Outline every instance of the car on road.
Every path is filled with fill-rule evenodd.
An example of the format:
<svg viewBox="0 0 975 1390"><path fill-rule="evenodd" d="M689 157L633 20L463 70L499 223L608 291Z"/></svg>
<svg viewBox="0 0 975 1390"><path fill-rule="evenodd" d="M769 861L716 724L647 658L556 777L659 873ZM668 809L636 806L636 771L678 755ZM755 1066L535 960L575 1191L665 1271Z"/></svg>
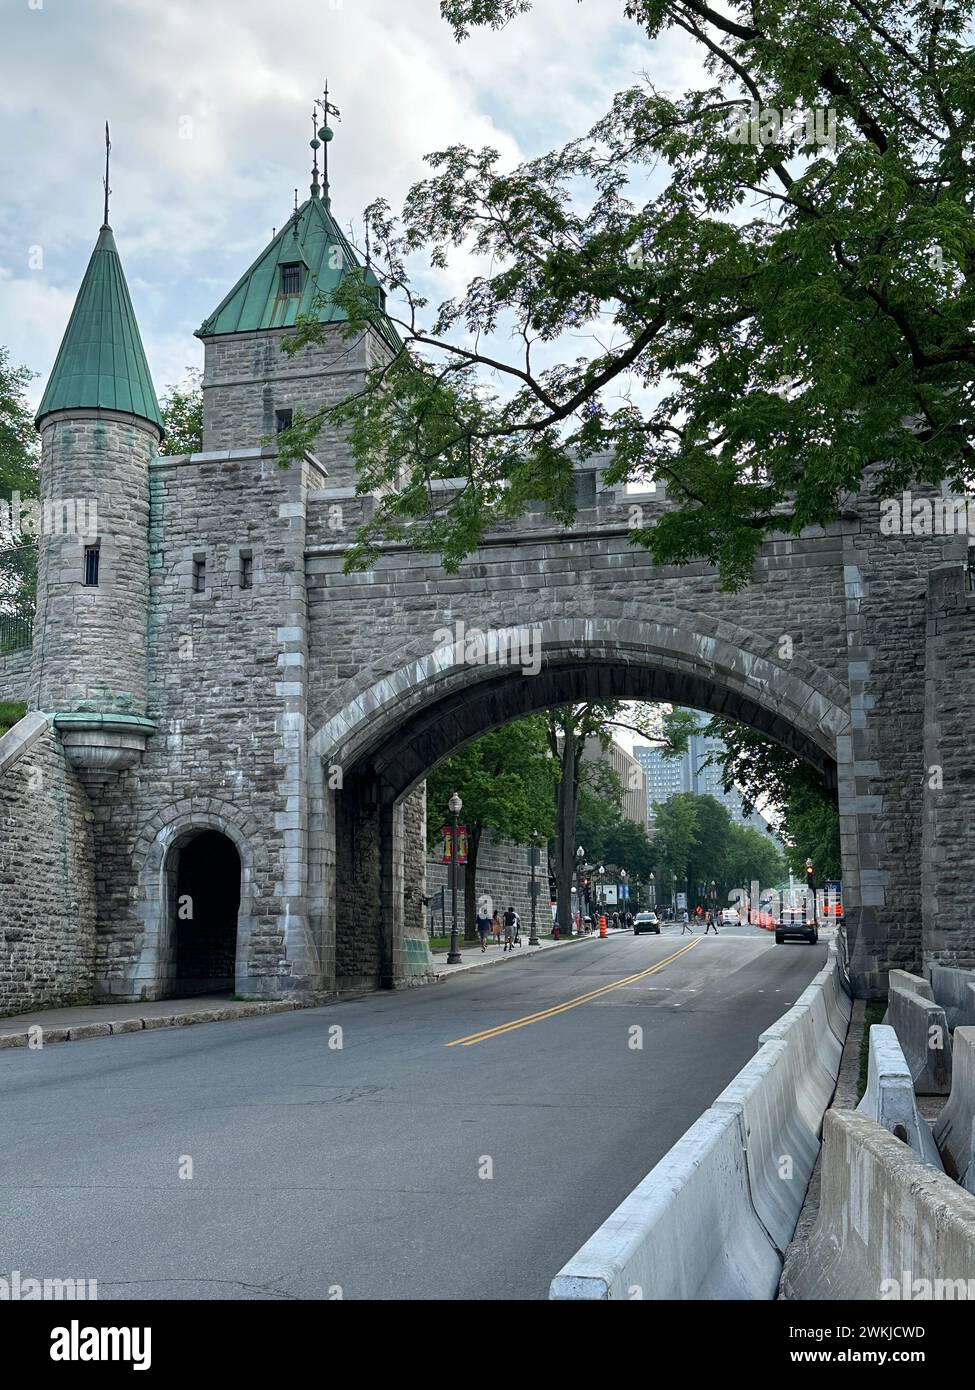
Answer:
<svg viewBox="0 0 975 1390"><path fill-rule="evenodd" d="M650 933L660 934L660 924L655 912L646 911L637 913L634 919L633 928L634 936L645 932Z"/></svg>
<svg viewBox="0 0 975 1390"><path fill-rule="evenodd" d="M794 939L800 940L810 944L817 944L819 939L818 924L790 917L789 919L781 918L775 923L774 934L776 944L784 944L787 940Z"/></svg>
<svg viewBox="0 0 975 1390"><path fill-rule="evenodd" d="M741 915L737 908L724 908L721 913L722 925L740 925L741 921Z"/></svg>

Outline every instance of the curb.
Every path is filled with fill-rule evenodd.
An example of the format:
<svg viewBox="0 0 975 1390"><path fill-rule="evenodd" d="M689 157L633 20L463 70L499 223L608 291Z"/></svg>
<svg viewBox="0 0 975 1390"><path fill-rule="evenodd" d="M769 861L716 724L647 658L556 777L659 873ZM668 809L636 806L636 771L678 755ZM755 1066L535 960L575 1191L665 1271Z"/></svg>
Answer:
<svg viewBox="0 0 975 1390"><path fill-rule="evenodd" d="M23 1032L0 1034L0 1050L30 1046L32 1029L39 1029L41 1044L107 1037L129 1033L173 1027L188 1027L196 1024L247 1018L295 1011L302 1008L319 1006L295 1001L268 1001L234 1004L220 1008L145 1017L84 1023L66 1027L35 1025Z"/></svg>

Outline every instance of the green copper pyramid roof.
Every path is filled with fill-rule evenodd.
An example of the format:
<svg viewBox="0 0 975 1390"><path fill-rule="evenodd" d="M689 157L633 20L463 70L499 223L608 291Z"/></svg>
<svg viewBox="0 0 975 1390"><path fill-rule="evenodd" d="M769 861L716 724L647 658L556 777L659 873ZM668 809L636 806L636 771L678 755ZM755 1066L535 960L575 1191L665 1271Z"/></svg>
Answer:
<svg viewBox="0 0 975 1390"><path fill-rule="evenodd" d="M98 408L131 414L151 421L162 430L162 420L122 267L111 229L103 225L89 263L36 418L37 422L54 411L82 408Z"/></svg>
<svg viewBox="0 0 975 1390"><path fill-rule="evenodd" d="M331 293L350 267L362 267L353 249L330 212L327 201L314 197L308 199L287 222L197 332L199 338L295 326L298 315L326 322L345 320L346 314L332 302ZM283 294L281 266L294 264L300 267L298 293ZM378 330L394 350L402 346L392 324L383 316ZM367 269L366 277L376 288L381 305L385 297L373 272Z"/></svg>

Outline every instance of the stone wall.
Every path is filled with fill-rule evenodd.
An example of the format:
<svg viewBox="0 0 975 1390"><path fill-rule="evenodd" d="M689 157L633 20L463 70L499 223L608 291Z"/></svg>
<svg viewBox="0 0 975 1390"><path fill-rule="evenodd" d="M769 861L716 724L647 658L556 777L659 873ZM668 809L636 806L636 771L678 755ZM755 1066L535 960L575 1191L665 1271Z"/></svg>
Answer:
<svg viewBox="0 0 975 1390"><path fill-rule="evenodd" d="M31 663L31 649L28 647L23 649L0 656L0 702L26 703L28 699Z"/></svg>
<svg viewBox="0 0 975 1390"><path fill-rule="evenodd" d="M242 860L243 885L238 938L237 993L263 998L318 988L317 931L308 921L306 895L308 814L304 763L307 650L303 556L306 491L322 477L310 464L281 471L272 449L158 458L151 468L149 659L149 717L158 723L141 767L107 782L93 793L99 874L99 989L117 997L154 998L166 993L173 917L161 868L190 836L210 828L232 839ZM202 564L206 583L198 591L193 579ZM249 560L251 585L245 583L244 558Z"/></svg>
<svg viewBox="0 0 975 1390"><path fill-rule="evenodd" d="M361 385L364 373L381 347L373 330L350 341L343 340L337 329L329 333L322 344L304 347L292 358L280 349L293 333L290 329L219 336L205 340L205 368L203 382L203 422L205 451L254 448L273 443L277 428L277 412L291 409L309 414L326 405L336 404ZM326 470L329 487L354 484L355 468L344 439L335 428L326 428L319 436L312 451Z"/></svg>
<svg viewBox="0 0 975 1390"><path fill-rule="evenodd" d="M91 814L86 793L65 758L59 738L43 715L29 714L0 739L0 1014L91 1001L94 983L95 931L95 894Z"/></svg>
<svg viewBox="0 0 975 1390"><path fill-rule="evenodd" d="M529 847L504 840L487 831L482 834L477 863L477 898L487 895L502 914L510 904L518 912L526 935L531 923L531 908ZM428 916L433 912L436 934L441 931L440 888L445 887L446 929L449 935L451 923L451 893L448 868L432 853L427 861L427 892L431 899ZM547 850L543 844L540 851L540 863L535 873L539 888L537 919L539 933L550 931L552 923L548 885ZM459 930L463 930L466 874L458 889L458 908Z"/></svg>
<svg viewBox="0 0 975 1390"><path fill-rule="evenodd" d="M972 829L975 824L975 747L972 735L972 710L975 703L975 599L966 569L959 564L936 569L929 575L925 680L926 698L922 784L924 809L922 871L923 964L975 968L975 893L973 889Z"/></svg>

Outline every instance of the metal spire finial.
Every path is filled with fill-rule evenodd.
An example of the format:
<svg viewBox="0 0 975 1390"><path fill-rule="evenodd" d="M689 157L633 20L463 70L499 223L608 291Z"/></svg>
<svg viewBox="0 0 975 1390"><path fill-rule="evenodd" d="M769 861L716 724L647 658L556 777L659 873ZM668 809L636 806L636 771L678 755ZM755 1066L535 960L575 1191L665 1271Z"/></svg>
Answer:
<svg viewBox="0 0 975 1390"><path fill-rule="evenodd" d="M329 99L328 82L326 78L323 98L316 100L315 109L322 112L323 120L322 126L316 133L316 138L322 142L323 156L323 190L326 207L329 203L328 154L328 146L334 134L328 123L329 117L334 116L337 120L341 120L340 111Z"/></svg>
<svg viewBox="0 0 975 1390"><path fill-rule="evenodd" d="M104 204L103 229L109 229L109 198L111 191L109 180L109 170L111 146L108 120L105 126L105 145L106 143L104 186Z"/></svg>
<svg viewBox="0 0 975 1390"><path fill-rule="evenodd" d="M310 145L313 151L313 162L311 192L312 198L321 198L321 187L319 181L318 150L321 144L317 132L317 103L315 103L311 112L312 130L312 138Z"/></svg>

